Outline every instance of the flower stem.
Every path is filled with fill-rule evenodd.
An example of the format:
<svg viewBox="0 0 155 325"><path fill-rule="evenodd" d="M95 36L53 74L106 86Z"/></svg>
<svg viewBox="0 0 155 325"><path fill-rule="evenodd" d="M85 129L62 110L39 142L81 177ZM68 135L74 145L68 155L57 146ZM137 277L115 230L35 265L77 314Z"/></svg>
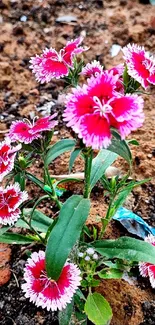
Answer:
<svg viewBox="0 0 155 325"><path fill-rule="evenodd" d="M91 191L90 184L90 179L92 163L93 154L92 150L87 150L89 151L84 152L85 165L85 169L84 174L85 175L84 180L84 195L83 193L84 198L89 198L90 196Z"/></svg>

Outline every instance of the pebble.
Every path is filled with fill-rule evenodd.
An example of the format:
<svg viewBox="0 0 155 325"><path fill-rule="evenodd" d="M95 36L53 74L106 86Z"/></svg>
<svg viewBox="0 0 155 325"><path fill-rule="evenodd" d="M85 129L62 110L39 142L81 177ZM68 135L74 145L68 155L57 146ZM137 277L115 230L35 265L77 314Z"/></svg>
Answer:
<svg viewBox="0 0 155 325"><path fill-rule="evenodd" d="M77 22L77 17L70 15L65 15L67 16L62 16L58 17L55 21L58 23L64 23Z"/></svg>
<svg viewBox="0 0 155 325"><path fill-rule="evenodd" d="M22 22L26 22L27 20L27 16L24 15L20 17L20 21Z"/></svg>
<svg viewBox="0 0 155 325"><path fill-rule="evenodd" d="M110 50L111 57L113 57L117 56L121 49L121 46L117 44L113 44Z"/></svg>

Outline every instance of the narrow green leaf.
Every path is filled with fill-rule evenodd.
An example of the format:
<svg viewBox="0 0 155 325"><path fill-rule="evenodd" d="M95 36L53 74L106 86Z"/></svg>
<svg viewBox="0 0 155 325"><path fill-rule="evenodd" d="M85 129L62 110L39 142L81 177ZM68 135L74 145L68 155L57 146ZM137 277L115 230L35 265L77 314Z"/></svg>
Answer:
<svg viewBox="0 0 155 325"><path fill-rule="evenodd" d="M36 177L30 173L26 172L26 177L41 188L42 190L44 187L44 183Z"/></svg>
<svg viewBox="0 0 155 325"><path fill-rule="evenodd" d="M112 311L110 306L107 300L100 294L96 292L92 294L90 294L88 295L87 300L85 304L85 312L87 315L89 320L93 322L96 325L108 325L112 317Z"/></svg>
<svg viewBox="0 0 155 325"><path fill-rule="evenodd" d="M139 142L135 139L131 139L126 141L128 142L126 143L138 146L139 144Z"/></svg>
<svg viewBox="0 0 155 325"><path fill-rule="evenodd" d="M32 219L45 225L49 227L53 221L52 219L48 217L39 210L35 209L35 211L34 211ZM30 217L32 210L33 209L25 209L24 208L23 213L25 217Z"/></svg>
<svg viewBox="0 0 155 325"><path fill-rule="evenodd" d="M28 244L34 242L34 239L27 237L23 235L12 233L4 233L6 234L0 235L0 241L1 243L16 244Z"/></svg>
<svg viewBox="0 0 155 325"><path fill-rule="evenodd" d="M42 233L42 232L46 233L51 225L53 224L53 219L50 218L45 215L40 211L36 209L33 214L31 222L31 226L37 231ZM15 225L15 227L26 228L26 229L30 229L29 225L22 219L18 219L18 220ZM27 221L29 220L32 210L33 209L24 209L23 212L24 217L28 220Z"/></svg>
<svg viewBox="0 0 155 325"><path fill-rule="evenodd" d="M113 205L114 209L113 215L111 215L111 217L113 216L118 208L123 205L124 202L130 193L131 193L132 189L133 188L126 188L118 194L117 198L114 203Z"/></svg>
<svg viewBox="0 0 155 325"><path fill-rule="evenodd" d="M76 322L73 322L75 323L71 325L76 325L74 324L79 325L87 325L88 324L87 321L88 320L86 314L84 314L80 312L75 311Z"/></svg>
<svg viewBox="0 0 155 325"><path fill-rule="evenodd" d="M6 234L6 231L12 227L9 226L5 226L1 228L0 229L0 235L3 235L5 232Z"/></svg>
<svg viewBox="0 0 155 325"><path fill-rule="evenodd" d="M123 273L124 272L118 269L114 269L112 268L108 270L106 270L104 269L99 272L98 271L98 275L100 278L107 279L120 279L122 277Z"/></svg>
<svg viewBox="0 0 155 325"><path fill-rule="evenodd" d="M69 163L69 172L71 172L73 166L76 159L80 153L81 151L81 149L77 148L75 148L71 153Z"/></svg>
<svg viewBox="0 0 155 325"><path fill-rule="evenodd" d="M68 151L72 150L76 143L76 141L72 139L64 139L59 141L50 148L47 153L45 161L46 166L48 166L52 161L65 152Z"/></svg>
<svg viewBox="0 0 155 325"><path fill-rule="evenodd" d="M121 138L119 134L115 131L112 132L115 138L113 138L111 143L109 147L106 149L109 151L114 152L126 160L128 163L130 165L132 161L132 157L131 152L127 143L125 140L121 140Z"/></svg>
<svg viewBox="0 0 155 325"><path fill-rule="evenodd" d="M25 189L25 175L21 172L17 173L14 177L14 182L18 182L20 185L21 190L24 191Z"/></svg>
<svg viewBox="0 0 155 325"><path fill-rule="evenodd" d="M92 163L92 167L90 181L90 185L91 189L94 187L98 180L102 177L106 170L116 159L118 155L115 153L109 152L108 150L102 149L97 156L93 159Z"/></svg>
<svg viewBox="0 0 155 325"><path fill-rule="evenodd" d="M153 264L155 264L155 247L152 245L146 242L136 239L128 237L120 237L119 239L113 240L109 240L95 241L92 245L98 253L109 258L116 258L140 262L147 262Z"/></svg>
<svg viewBox="0 0 155 325"><path fill-rule="evenodd" d="M67 304L66 308L61 311L59 311L58 316L59 321L59 325L70 325L71 315L72 317L74 302L74 298L70 304Z"/></svg>
<svg viewBox="0 0 155 325"><path fill-rule="evenodd" d="M89 199L83 199L83 197L78 195L74 195L68 199L64 204L61 209L58 219L58 221L52 230L48 240L46 251L46 267L48 275L50 278L57 280L59 277L66 260L72 248L79 237L84 224L88 216L90 208L90 203Z"/></svg>

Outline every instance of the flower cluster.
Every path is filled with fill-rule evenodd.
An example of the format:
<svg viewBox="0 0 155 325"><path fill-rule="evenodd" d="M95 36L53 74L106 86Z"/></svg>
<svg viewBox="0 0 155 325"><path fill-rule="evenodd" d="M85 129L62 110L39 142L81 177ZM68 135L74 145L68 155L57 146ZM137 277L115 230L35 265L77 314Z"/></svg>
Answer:
<svg viewBox="0 0 155 325"><path fill-rule="evenodd" d="M74 294L78 288L80 284L81 279L80 275L80 271L76 265L72 263L66 262L62 270L62 273L57 281L48 278L45 267L45 255L44 251L37 252L32 253L31 258L28 259L25 270L24 274L24 278L26 282L22 286L23 291L25 292L25 296L38 306L40 306L43 308L47 308L48 312L50 310L55 311L64 309L68 303L70 303Z"/></svg>
<svg viewBox="0 0 155 325"><path fill-rule="evenodd" d="M93 248L89 248L84 252L79 252L78 255L79 258L83 258L85 261L89 261L93 259L94 260L98 260L98 254L96 254Z"/></svg>
<svg viewBox="0 0 155 325"><path fill-rule="evenodd" d="M30 67L35 75L37 80L41 82L41 83L48 82L53 78L54 78L58 79L68 75L69 73L69 68L73 68L73 60L75 56L76 55L83 52L83 51L87 50L87 48L79 47L83 40L83 39L84 38L80 37L76 39L68 42L67 42L66 46L59 51L59 53L54 49L53 48L47 49L44 50L42 55L40 56L36 55L36 57L32 57L30 61L31 65Z"/></svg>
<svg viewBox="0 0 155 325"><path fill-rule="evenodd" d="M99 149L106 148L110 145L112 136L109 128L113 127L119 130L122 139L125 139L125 137L142 125L144 120L143 107L143 99L137 95L123 94L117 91L117 87L120 75L116 74L114 75L113 71L105 71L102 73L91 77L82 87L78 86L72 90L71 94L67 95L66 108L63 115L64 117L64 121L67 122L67 126L72 128L74 132L78 134L78 137L82 139L84 143L88 148L90 146L94 149Z"/></svg>
<svg viewBox="0 0 155 325"><path fill-rule="evenodd" d="M152 55L151 57L148 52L145 51L144 47L139 46L135 44L128 44L127 46L122 49L122 50L124 54L124 58L126 62L128 70L128 74L136 80L145 88L146 88L150 85L148 84L154 84L155 86L155 60Z"/></svg>
<svg viewBox="0 0 155 325"><path fill-rule="evenodd" d="M140 274L144 277L149 277L149 278L152 288L155 288L155 264L148 263L142 262L140 263L139 264L139 268ZM153 245L154 247L155 245L155 236L151 235L149 235L149 236L145 238L145 241Z"/></svg>

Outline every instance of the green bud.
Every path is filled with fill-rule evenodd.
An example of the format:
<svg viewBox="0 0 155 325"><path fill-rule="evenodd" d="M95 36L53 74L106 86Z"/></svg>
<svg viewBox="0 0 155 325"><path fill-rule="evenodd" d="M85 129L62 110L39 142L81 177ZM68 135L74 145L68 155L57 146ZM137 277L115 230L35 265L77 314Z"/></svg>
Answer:
<svg viewBox="0 0 155 325"><path fill-rule="evenodd" d="M27 167L27 163L26 159L22 156L19 156L18 160L19 164L19 166L23 169L25 169Z"/></svg>

